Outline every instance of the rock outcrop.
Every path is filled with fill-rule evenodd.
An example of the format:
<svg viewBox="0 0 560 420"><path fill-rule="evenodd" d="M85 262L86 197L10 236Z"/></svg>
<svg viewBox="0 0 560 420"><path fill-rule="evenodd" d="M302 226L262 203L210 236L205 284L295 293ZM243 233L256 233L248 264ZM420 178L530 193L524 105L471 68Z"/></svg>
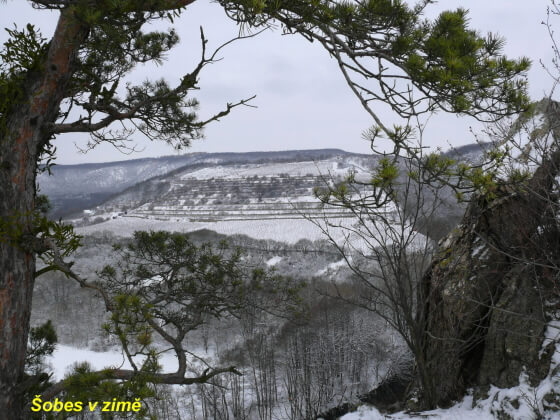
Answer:
<svg viewBox="0 0 560 420"><path fill-rule="evenodd" d="M560 151L552 147L530 179L521 186L499 186L491 198L480 197L470 203L461 225L447 237L432 265L423 280L423 292L426 333L424 345L425 369L422 379L428 405L444 405L461 396L467 387L489 385L508 387L516 385L522 372L527 374L531 382L538 382L547 375L553 348L543 343L545 326L548 321L546 305L558 298L557 280L560 272L560 233L558 220L557 177L560 172ZM550 133L558 140L555 119L559 114L556 102L546 102L543 113Z"/></svg>

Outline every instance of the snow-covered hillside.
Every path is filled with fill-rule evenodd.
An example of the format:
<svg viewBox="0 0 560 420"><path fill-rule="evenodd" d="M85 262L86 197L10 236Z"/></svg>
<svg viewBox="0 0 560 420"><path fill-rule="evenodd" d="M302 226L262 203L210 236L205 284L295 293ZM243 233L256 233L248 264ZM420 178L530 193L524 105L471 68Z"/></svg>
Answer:
<svg viewBox="0 0 560 420"><path fill-rule="evenodd" d="M225 168L226 173L236 167L251 166L253 174L260 173L264 176L276 173L293 173L289 168L286 172L286 168L299 167L303 174L309 172L301 162L308 162L312 173L318 174L314 163L336 158L338 171L350 166L352 161L371 160L367 155L354 154L334 149L315 150L270 152L228 153L200 153L116 162L74 165L56 165L51 168L52 176L43 171L38 177L38 188L49 197L53 206L52 215L57 218L90 209L136 185L145 188L144 181L160 177L160 182L177 171L186 174L196 172L201 172L194 177L198 179L220 177L220 168ZM323 175L328 175L330 169L321 167ZM236 177L247 177L248 173L243 174L232 174Z"/></svg>
<svg viewBox="0 0 560 420"><path fill-rule="evenodd" d="M304 159L280 162L207 163L188 166L138 184L74 218L73 222L79 226L86 226L82 232L108 229L124 236L137 229L160 228L187 232L203 228L211 229L221 233L245 233L256 238L276 239L288 242L297 242L300 238L315 239L321 235L320 229L307 222L301 223L306 218L344 218L351 215L346 208L322 205L315 195L314 190L343 179L351 173L362 179L369 179L375 160L366 156L353 156L349 158L342 154L318 160ZM96 226L87 226L93 222Z"/></svg>

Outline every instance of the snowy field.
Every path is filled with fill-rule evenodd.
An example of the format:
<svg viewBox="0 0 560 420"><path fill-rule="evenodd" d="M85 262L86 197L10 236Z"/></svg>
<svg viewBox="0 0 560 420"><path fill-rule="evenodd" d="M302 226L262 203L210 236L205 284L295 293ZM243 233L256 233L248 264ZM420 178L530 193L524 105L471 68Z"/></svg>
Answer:
<svg viewBox="0 0 560 420"><path fill-rule="evenodd" d="M256 176L278 177L281 174L286 174L290 176L304 176L310 174L315 176L319 175L326 176L344 176L348 174L351 168L356 171L369 173L366 168L361 167L356 160L342 165L336 158L320 161L291 162L238 165L219 165L186 172L181 175L181 179L208 179L217 178L232 179Z"/></svg>
<svg viewBox="0 0 560 420"><path fill-rule="evenodd" d="M112 219L102 223L75 229L78 234L85 235L101 231L109 231L117 236L130 237L136 230L162 230L185 233L205 229L211 230L221 234L230 235L243 234L256 239L279 241L292 244L302 239L314 240L325 239L321 230L312 223L304 219L254 220L221 221L213 222L191 222L185 219L162 220L126 217L122 218Z"/></svg>
<svg viewBox="0 0 560 420"><path fill-rule="evenodd" d="M57 344L53 355L46 359L46 362L52 367L54 375L53 380L62 380L67 373L69 373L74 365L79 363L88 362L93 370L100 370L104 368L109 368L132 369L123 353L118 351L114 351L98 352L87 349L74 347L66 345ZM177 359L172 352L167 352L160 355L159 362L162 368L162 373L171 373L176 371L178 366Z"/></svg>
<svg viewBox="0 0 560 420"><path fill-rule="evenodd" d="M75 229L78 234L86 235L98 232L108 231L119 237L130 237L137 230L156 231L161 230L185 233L206 229L225 235L245 235L258 240L272 240L289 244L294 244L301 240L307 240L314 241L327 239L325 231L338 243L351 252L356 251L369 254L371 249L382 243L388 244L396 240L402 235L410 235L410 248L421 250L426 246L427 238L418 232L410 232L409 228L396 225L389 230L369 226L365 227L356 224L356 220L351 218L328 218L328 227L324 220L312 221L305 219L228 220L212 222L191 222L183 218L160 220L149 218L120 217L105 222Z"/></svg>

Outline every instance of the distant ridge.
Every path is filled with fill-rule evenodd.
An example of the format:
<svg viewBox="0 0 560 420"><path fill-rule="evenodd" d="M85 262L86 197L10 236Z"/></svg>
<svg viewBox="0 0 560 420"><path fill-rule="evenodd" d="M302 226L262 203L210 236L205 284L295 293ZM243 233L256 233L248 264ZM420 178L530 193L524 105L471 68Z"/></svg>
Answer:
<svg viewBox="0 0 560 420"><path fill-rule="evenodd" d="M220 158L227 159L233 157L244 156L249 159L253 158L271 157L285 155L286 157L294 155L302 155L311 156L325 154L330 156L337 155L371 156L368 154L363 154L345 151L341 149L331 148L323 149L305 149L278 151L264 151L242 152L197 152L187 153L180 155L166 155L155 157L148 157L115 161L74 164L57 164L52 167L53 172L57 171L61 169L90 168L98 168L115 165L123 166L128 165L133 165L145 162L161 160L190 160L198 158L202 159L209 158Z"/></svg>
<svg viewBox="0 0 560 420"><path fill-rule="evenodd" d="M368 157L368 155L347 152L340 149L312 149L308 150L264 151L238 153L230 152L208 153L191 153L177 156L173 155L154 158L145 158L103 163L90 163L70 165L56 165L51 168L52 176L43 173L38 176L38 183L41 193L48 195L53 205L51 217L58 218L99 204L132 186L144 181L171 173L172 171L196 165L236 164L317 160L329 159L336 156L347 157Z"/></svg>
<svg viewBox="0 0 560 420"><path fill-rule="evenodd" d="M361 162L362 168L371 168L377 157L370 154L353 153L334 148L297 150L242 152L194 153L148 158L143 158L112 162L69 165L56 165L52 167L52 176L43 173L38 176L39 191L50 198L52 205L51 217L56 218L81 214L82 211L125 196L131 197L141 190L142 200L132 199L137 203L152 199L158 194L164 193L162 183L179 173L218 167L226 168L236 165L273 165L290 164L300 162L317 162L335 159L343 167L350 167L357 162ZM488 145L475 143L451 149L443 153L449 156L471 161L478 160Z"/></svg>

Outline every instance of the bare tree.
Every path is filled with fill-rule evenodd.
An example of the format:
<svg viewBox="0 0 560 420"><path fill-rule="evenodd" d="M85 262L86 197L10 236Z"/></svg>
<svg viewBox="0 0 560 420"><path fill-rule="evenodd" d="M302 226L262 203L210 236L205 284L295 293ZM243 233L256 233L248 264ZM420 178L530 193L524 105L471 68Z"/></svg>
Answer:
<svg viewBox="0 0 560 420"><path fill-rule="evenodd" d="M444 184L433 182L433 169L430 165L431 154L424 156L422 147L418 146L415 158L406 158L396 155L386 155L378 158L376 168L371 176L353 172L343 181L329 180L329 185L317 190L317 196L325 206L336 206L346 209L350 218L336 219L327 217L319 221L314 221L334 244L353 273L360 295L350 294L335 283L333 284L334 296L374 312L383 319L401 336L414 357L418 374L424 387L429 373L424 358L423 347L425 331L425 297L421 281L423 275L431 265L436 247L435 241L430 238L435 218L446 214L441 209L448 204L450 196L454 199L453 191ZM442 168L451 164L445 158L440 158Z"/></svg>

